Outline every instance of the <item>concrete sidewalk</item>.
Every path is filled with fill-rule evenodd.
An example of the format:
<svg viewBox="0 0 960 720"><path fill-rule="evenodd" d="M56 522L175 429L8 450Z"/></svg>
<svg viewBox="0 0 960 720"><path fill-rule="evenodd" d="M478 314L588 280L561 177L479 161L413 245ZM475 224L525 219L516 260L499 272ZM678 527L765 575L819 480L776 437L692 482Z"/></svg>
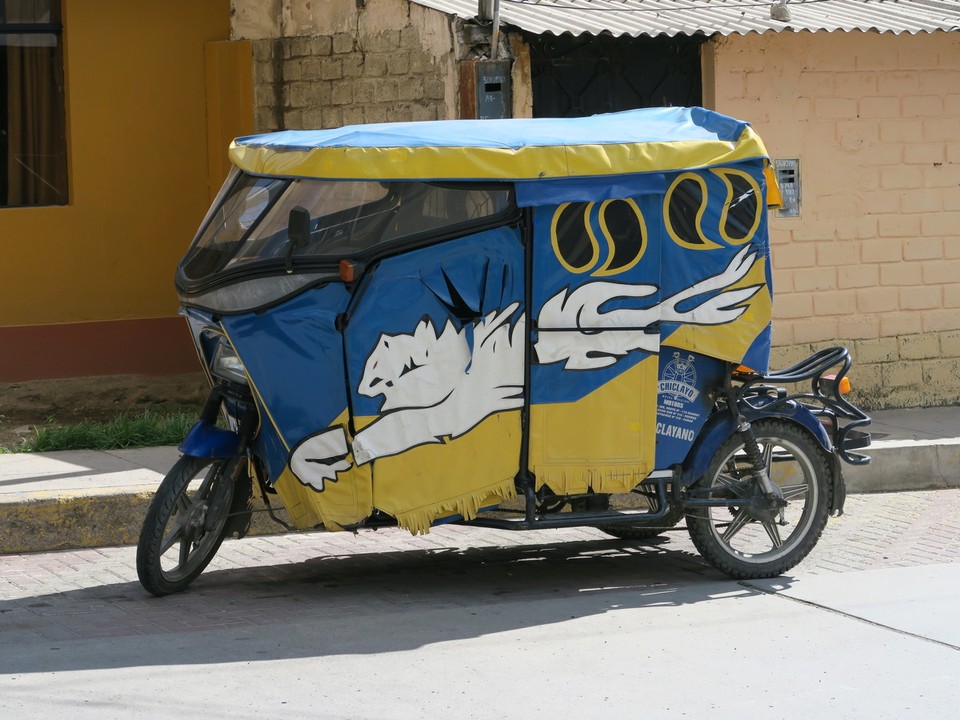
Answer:
<svg viewBox="0 0 960 720"><path fill-rule="evenodd" d="M175 447L107 451L73 451L0 455L0 553L32 552L71 548L134 544L154 490L180 454ZM874 414L870 428L874 444L867 452L874 462L862 467L843 466L849 493L886 492L960 487L960 407L881 411ZM254 533L282 531L280 526L258 513Z"/></svg>

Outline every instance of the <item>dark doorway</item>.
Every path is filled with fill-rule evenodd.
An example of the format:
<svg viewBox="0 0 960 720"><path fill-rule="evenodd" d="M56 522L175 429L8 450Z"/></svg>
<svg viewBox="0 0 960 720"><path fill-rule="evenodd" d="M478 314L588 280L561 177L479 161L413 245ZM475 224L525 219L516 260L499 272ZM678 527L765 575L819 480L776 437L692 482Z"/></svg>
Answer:
<svg viewBox="0 0 960 720"><path fill-rule="evenodd" d="M574 36L534 35L524 34L524 38L530 46L534 117L573 117L645 107L702 105L702 88L700 46L707 39L703 36L650 37Z"/></svg>

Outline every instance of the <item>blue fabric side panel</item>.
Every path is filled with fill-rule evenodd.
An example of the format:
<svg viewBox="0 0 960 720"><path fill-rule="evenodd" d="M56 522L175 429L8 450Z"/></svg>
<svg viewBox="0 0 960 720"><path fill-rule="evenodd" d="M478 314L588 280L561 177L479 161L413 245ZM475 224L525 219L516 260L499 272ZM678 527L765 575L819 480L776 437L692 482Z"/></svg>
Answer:
<svg viewBox="0 0 960 720"><path fill-rule="evenodd" d="M665 176L661 173L643 173L632 175L622 175L593 178L564 178L529 181L519 181L515 183L517 204L521 207L529 207L543 205L557 205L567 202L582 202L634 197L647 194L660 193L664 191Z"/></svg>
<svg viewBox="0 0 960 720"><path fill-rule="evenodd" d="M342 284L332 283L323 287L301 293L289 301L259 313L224 317L222 323L286 445L291 448L304 437L329 424L347 408L342 336L335 326L336 317L346 309L350 296ZM272 479L277 476L286 462L286 449L272 441L268 458ZM273 423L265 416L264 425L272 429Z"/></svg>
<svg viewBox="0 0 960 720"><path fill-rule="evenodd" d="M770 365L769 361L772 342L772 330L770 324L757 336L744 356L741 364L757 372L766 373L770 371Z"/></svg>
<svg viewBox="0 0 960 720"><path fill-rule="evenodd" d="M714 400L707 390L721 386L726 364L710 357L661 345L660 365L658 379L656 469L665 469L685 459L695 439L699 434L712 409ZM684 375L677 375L676 368L678 359L686 371Z"/></svg>
<svg viewBox="0 0 960 720"><path fill-rule="evenodd" d="M567 229L569 242L583 241L591 229L597 238L599 252L592 266L574 274L561 262L558 245L553 245L552 222L560 207L545 205L534 209L533 288L533 317L539 319L545 303L559 293L571 294L581 287L599 279L626 286L642 285L651 286L651 294L646 298L614 297L603 303L601 310L605 312L628 308L633 309L655 306L661 297L656 290L661 280L661 234L659 218L661 195L644 194L635 198L647 226L647 237L638 262L623 273L598 278L591 274L608 259L616 244L616 239L603 234L599 218L600 204L585 207L586 212L572 208L574 221ZM535 404L570 402L579 400L649 357L651 353L637 349L629 349L611 365L595 369L577 370L567 369L564 361L546 363L541 356L531 366L531 402ZM576 330L576 321L570 317L569 329ZM539 332L535 339L543 337L547 332ZM654 313L647 321L658 320Z"/></svg>
<svg viewBox="0 0 960 720"><path fill-rule="evenodd" d="M398 364L394 370L400 370L409 357L403 354L407 343L411 343L419 323L426 322L433 326L425 332L438 338L449 321L457 331L464 331L470 341L474 324L489 314L517 303L517 315L522 312L523 292L523 251L517 228L502 227L386 258L369 273L345 332L348 377L352 395L352 410L355 416L379 415L384 399L381 395L370 397L358 393L367 362L382 335L397 338L391 349Z"/></svg>

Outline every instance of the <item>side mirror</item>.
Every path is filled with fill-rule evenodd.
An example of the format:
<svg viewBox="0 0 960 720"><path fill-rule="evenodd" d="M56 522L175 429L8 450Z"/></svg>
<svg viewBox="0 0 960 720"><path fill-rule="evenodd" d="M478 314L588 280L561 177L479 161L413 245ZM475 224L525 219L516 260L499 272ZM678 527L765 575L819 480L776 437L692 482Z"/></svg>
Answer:
<svg viewBox="0 0 960 720"><path fill-rule="evenodd" d="M288 274L293 272L292 256L298 248L305 247L309 244L311 232L310 227L311 219L309 211L301 206L296 206L290 210L288 222L288 241L285 259L285 269Z"/></svg>

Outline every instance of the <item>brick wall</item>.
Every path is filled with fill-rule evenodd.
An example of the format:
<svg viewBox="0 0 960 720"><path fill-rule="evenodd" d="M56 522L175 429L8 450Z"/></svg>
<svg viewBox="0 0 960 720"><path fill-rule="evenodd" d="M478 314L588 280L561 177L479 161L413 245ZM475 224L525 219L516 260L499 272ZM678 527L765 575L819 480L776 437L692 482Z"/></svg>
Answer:
<svg viewBox="0 0 960 720"><path fill-rule="evenodd" d="M800 158L803 205L799 219L770 217L775 289L775 362L786 363L822 346L845 343L855 355L854 383L859 400L872 408L948 404L960 402L960 33L892 36L873 33L781 33L719 39L714 46L716 109L753 122L773 158Z"/></svg>

